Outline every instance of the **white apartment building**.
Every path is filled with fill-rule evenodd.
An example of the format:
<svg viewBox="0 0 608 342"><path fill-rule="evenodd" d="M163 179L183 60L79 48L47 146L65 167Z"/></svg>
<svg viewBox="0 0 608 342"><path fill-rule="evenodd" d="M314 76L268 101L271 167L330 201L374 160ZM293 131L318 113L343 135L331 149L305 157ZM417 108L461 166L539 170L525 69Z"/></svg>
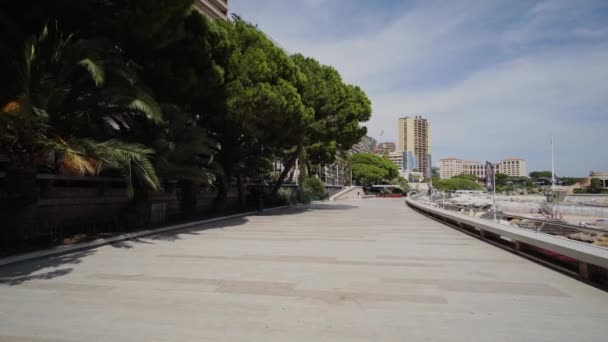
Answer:
<svg viewBox="0 0 608 342"><path fill-rule="evenodd" d="M463 173L463 160L461 159L451 157L451 158L440 159L440 179L448 179Z"/></svg>
<svg viewBox="0 0 608 342"><path fill-rule="evenodd" d="M404 170L404 163L403 156L403 152L389 152L388 156L386 157L390 160L397 166L398 170Z"/></svg>
<svg viewBox="0 0 608 342"><path fill-rule="evenodd" d="M518 158L508 158L501 161L497 166L497 172L504 174L511 177L528 177L527 170L527 163L524 159Z"/></svg>
<svg viewBox="0 0 608 342"><path fill-rule="evenodd" d="M476 161L469 160L465 160L463 163L463 174L473 175L480 179L482 179L486 177L486 172L485 163L483 163Z"/></svg>
<svg viewBox="0 0 608 342"><path fill-rule="evenodd" d="M464 174L475 175L477 178L482 179L486 177L486 172L485 163L471 160L466 160L462 162L462 168L460 168L460 159L454 158L450 158L441 160L441 171L440 169L441 178L449 178L454 176L452 175ZM498 174L499 173L505 174L510 177L527 177L527 163L524 159L518 158L507 158L495 165ZM453 174L459 171L460 173Z"/></svg>

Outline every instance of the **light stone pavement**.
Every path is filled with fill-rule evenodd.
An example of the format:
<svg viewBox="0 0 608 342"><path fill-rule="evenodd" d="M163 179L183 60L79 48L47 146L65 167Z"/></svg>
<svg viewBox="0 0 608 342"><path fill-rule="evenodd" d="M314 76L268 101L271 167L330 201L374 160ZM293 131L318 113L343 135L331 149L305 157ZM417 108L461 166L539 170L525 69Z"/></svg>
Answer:
<svg viewBox="0 0 608 342"><path fill-rule="evenodd" d="M216 223L206 226L0 269L0 341L578 341L606 341L608 337L608 294L563 275L461 233L412 211L401 200L373 199L320 204Z"/></svg>

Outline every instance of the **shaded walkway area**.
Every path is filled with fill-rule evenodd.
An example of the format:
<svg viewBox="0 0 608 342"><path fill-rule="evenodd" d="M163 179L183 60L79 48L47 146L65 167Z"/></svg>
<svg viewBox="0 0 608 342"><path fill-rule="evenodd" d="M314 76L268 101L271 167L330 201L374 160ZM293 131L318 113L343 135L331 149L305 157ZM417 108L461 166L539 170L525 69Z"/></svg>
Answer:
<svg viewBox="0 0 608 342"><path fill-rule="evenodd" d="M412 211L399 199L371 199L319 204L226 221L53 258L0 269L0 341L405 341L593 341L606 339L605 324L608 320L608 294L461 233Z"/></svg>

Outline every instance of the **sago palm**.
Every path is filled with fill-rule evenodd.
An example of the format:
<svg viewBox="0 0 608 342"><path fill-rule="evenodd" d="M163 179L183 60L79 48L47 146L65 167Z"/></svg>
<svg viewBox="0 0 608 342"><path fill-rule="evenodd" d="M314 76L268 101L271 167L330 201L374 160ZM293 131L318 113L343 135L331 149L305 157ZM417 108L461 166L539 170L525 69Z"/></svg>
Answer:
<svg viewBox="0 0 608 342"><path fill-rule="evenodd" d="M162 119L159 105L139 86L132 66L125 62L116 47L101 41L78 39L73 35L64 35L56 27L45 27L40 35L26 40L22 57L16 63L20 81L20 92L13 101L3 107L0 116L0 144L9 157L11 169L35 169L46 162L49 152L53 151L61 155L61 166L69 171L84 174L97 174L106 168L122 169L132 195L133 178L137 178L143 185L155 190L161 187L150 159L155 151L142 145L125 142L119 139L122 130L128 130L140 116L158 122Z"/></svg>

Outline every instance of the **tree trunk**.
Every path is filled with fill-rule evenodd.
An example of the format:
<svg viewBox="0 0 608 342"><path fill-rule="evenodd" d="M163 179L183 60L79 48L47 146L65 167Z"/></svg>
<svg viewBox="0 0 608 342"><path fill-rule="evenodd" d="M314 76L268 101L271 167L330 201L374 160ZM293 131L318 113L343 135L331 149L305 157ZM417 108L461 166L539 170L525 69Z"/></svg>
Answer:
<svg viewBox="0 0 608 342"><path fill-rule="evenodd" d="M309 162L311 161L306 161L307 169L307 177L310 178L315 176L316 172L315 168L313 168L312 163Z"/></svg>
<svg viewBox="0 0 608 342"><path fill-rule="evenodd" d="M288 174L295 164L301 153L303 149L303 145L301 143L297 148L291 159L285 167L274 186L272 190L273 195L277 193Z"/></svg>
<svg viewBox="0 0 608 342"><path fill-rule="evenodd" d="M1 245L14 246L23 243L33 232L37 224L36 219L37 207L39 196L39 189L36 183L36 170L33 168L20 168L12 167L8 169L4 180L7 197L0 210L5 218L3 223L4 229L0 230Z"/></svg>
<svg viewBox="0 0 608 342"><path fill-rule="evenodd" d="M225 210L227 202L227 198L230 187L231 175L229 171L224 170L224 174L218 178L219 182L218 183L219 187L218 189L218 193L214 202L214 210L217 212L222 212Z"/></svg>
<svg viewBox="0 0 608 342"><path fill-rule="evenodd" d="M241 208L245 208L246 206L245 193L246 190L243 181L243 177L242 175L238 175L237 179L238 185L238 193L239 201Z"/></svg>

